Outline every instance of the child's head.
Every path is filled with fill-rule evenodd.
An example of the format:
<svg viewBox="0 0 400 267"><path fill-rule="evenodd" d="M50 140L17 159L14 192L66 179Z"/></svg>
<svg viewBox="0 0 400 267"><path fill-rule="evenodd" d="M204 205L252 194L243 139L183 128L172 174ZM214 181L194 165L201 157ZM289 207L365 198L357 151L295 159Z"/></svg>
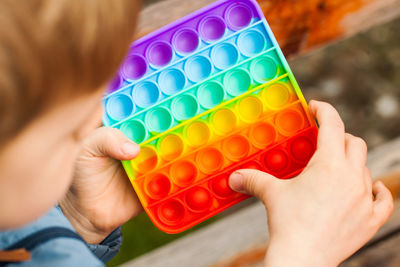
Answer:
<svg viewBox="0 0 400 267"><path fill-rule="evenodd" d="M101 96L106 85L117 69L129 47L132 40L139 3L133 0L27 0L23 1L7 0L0 0L0 184L0 229L20 225L29 221L40 215L57 202L69 186L73 170L73 162L79 147L79 142L86 132L99 125L101 114Z"/></svg>

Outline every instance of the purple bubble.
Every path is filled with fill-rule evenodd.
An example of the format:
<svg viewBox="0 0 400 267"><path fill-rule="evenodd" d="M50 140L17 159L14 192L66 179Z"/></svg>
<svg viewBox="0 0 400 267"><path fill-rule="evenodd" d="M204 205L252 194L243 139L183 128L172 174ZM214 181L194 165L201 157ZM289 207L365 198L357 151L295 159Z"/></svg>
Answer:
<svg viewBox="0 0 400 267"><path fill-rule="evenodd" d="M205 18L200 22L199 27L199 32L202 39L206 41L214 41L220 39L224 35L226 27L224 20L222 18L215 16L209 16Z"/></svg>
<svg viewBox="0 0 400 267"><path fill-rule="evenodd" d="M176 50L181 53L190 53L196 50L199 44L199 38L196 32L196 31L193 30L189 28L185 28L176 32L174 36L173 37L173 44Z"/></svg>
<svg viewBox="0 0 400 267"><path fill-rule="evenodd" d="M123 63L121 72L122 72L123 77L126 79L133 79L135 80L140 78L146 73L147 69L147 63L144 57L138 54L130 54L132 55L128 55L128 56Z"/></svg>
<svg viewBox="0 0 400 267"><path fill-rule="evenodd" d="M107 93L111 93L115 91L120 88L123 83L123 79L118 73L110 82L107 89Z"/></svg>
<svg viewBox="0 0 400 267"><path fill-rule="evenodd" d="M166 42L162 41L158 41L153 43L148 47L146 52L146 56L150 64L157 67L165 66L166 65L171 61L173 54L171 46Z"/></svg>
<svg viewBox="0 0 400 267"><path fill-rule="evenodd" d="M239 30L249 25L251 21L252 17L252 12L250 8L247 6L248 5L235 3L230 6L227 10L225 16L225 18L229 27L233 30Z"/></svg>

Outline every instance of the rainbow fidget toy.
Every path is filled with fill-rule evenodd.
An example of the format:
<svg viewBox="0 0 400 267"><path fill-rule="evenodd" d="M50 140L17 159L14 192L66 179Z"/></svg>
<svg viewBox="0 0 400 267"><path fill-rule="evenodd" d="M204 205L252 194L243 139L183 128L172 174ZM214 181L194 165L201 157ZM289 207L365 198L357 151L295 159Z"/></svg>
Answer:
<svg viewBox="0 0 400 267"><path fill-rule="evenodd" d="M141 152L136 159L122 163L144 208L155 225L167 233L179 233L249 197L232 191L228 184L228 177L235 169L250 168L262 170L283 179L290 178L300 173L316 149L317 127L308 112L307 105L295 79L258 5L255 0L220 0L156 31L134 42L117 76L110 85L109 92L103 99L105 109L104 124L121 130L128 137L141 145Z"/></svg>

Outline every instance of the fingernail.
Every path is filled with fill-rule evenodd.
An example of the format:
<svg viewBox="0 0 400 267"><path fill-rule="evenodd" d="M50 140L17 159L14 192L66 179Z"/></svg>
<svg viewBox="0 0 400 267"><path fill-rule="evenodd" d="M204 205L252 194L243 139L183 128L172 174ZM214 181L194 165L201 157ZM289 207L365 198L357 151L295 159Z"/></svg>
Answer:
<svg viewBox="0 0 400 267"><path fill-rule="evenodd" d="M128 142L124 144L123 143L121 150L122 148L122 152L127 155L132 155L137 153L139 149L139 148L136 144Z"/></svg>
<svg viewBox="0 0 400 267"><path fill-rule="evenodd" d="M243 177L240 173L236 172L232 173L229 179L229 185L233 191L242 192L243 190Z"/></svg>

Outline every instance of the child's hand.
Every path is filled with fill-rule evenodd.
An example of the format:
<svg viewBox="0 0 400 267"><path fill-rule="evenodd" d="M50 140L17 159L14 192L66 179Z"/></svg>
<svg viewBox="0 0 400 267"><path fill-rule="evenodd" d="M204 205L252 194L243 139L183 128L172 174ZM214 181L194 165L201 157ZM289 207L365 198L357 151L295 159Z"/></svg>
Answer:
<svg viewBox="0 0 400 267"><path fill-rule="evenodd" d="M345 133L343 123L335 109L331 105L313 100L310 104L310 111L317 119L320 125L317 151L304 171L297 177L291 180L280 180L268 174L254 170L240 170L232 174L230 178L230 185L234 190L251 194L259 198L266 205L270 234L270 242L266 257L266 266L335 266L354 253L373 236L389 217L393 210L393 202L390 192L381 182L377 182L372 185L371 177L366 165L367 148L365 142L361 139Z"/></svg>
<svg viewBox="0 0 400 267"><path fill-rule="evenodd" d="M141 212L142 208L119 160L129 160L135 158L138 154L140 149L139 146L131 141L118 130L111 128L103 127L98 129L91 135L83 141L83 148L76 161L74 176L73 182L65 198L59 203L64 213L77 231L89 243L99 243L109 235L113 230Z"/></svg>

